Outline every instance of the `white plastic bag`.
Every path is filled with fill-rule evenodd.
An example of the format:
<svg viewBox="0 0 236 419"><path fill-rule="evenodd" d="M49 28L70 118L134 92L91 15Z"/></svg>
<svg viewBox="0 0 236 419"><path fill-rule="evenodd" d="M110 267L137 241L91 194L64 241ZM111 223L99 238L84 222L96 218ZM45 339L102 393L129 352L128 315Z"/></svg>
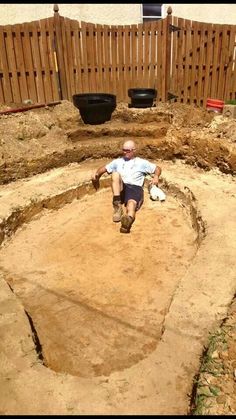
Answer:
<svg viewBox="0 0 236 419"><path fill-rule="evenodd" d="M149 191L150 195L150 199L154 200L152 201L157 201L157 200L161 201L165 201L166 197L165 193L158 187L155 185L151 186L151 187Z"/></svg>

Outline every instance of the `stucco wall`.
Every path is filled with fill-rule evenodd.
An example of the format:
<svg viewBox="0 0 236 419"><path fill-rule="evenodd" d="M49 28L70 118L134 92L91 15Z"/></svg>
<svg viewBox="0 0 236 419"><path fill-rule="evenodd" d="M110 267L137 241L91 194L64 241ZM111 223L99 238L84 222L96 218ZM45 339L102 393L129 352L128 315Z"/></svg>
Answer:
<svg viewBox="0 0 236 419"><path fill-rule="evenodd" d="M141 4L58 4L59 8L59 15L80 21L104 24L116 25L141 23ZM28 22L54 16L53 15L53 4L0 4L0 25Z"/></svg>
<svg viewBox="0 0 236 419"><path fill-rule="evenodd" d="M166 16L166 11L169 5L172 9L172 15L179 17L196 21L214 23L227 24L231 24L236 25L236 4L164 4L165 11L164 15Z"/></svg>
<svg viewBox="0 0 236 419"><path fill-rule="evenodd" d="M59 11L60 15L80 21L105 24L116 25L133 24L141 22L141 4L59 4ZM176 16L197 21L206 22L219 23L236 24L236 4L164 4L164 10L163 17L165 17L168 6L172 7L172 14ZM53 4L0 4L0 25L28 22L53 16Z"/></svg>

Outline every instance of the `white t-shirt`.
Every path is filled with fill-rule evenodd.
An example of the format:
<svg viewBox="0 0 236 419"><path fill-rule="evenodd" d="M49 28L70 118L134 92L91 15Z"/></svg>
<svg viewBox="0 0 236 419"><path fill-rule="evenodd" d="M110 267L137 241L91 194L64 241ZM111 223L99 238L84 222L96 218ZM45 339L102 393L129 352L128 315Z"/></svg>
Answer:
<svg viewBox="0 0 236 419"><path fill-rule="evenodd" d="M122 157L118 157L120 158L115 159L109 163L105 166L108 173L117 172L121 175L122 181L126 184L136 185L139 186L143 186L144 181L146 174L153 174L156 168L156 164L152 163L147 160L138 157L128 160Z"/></svg>

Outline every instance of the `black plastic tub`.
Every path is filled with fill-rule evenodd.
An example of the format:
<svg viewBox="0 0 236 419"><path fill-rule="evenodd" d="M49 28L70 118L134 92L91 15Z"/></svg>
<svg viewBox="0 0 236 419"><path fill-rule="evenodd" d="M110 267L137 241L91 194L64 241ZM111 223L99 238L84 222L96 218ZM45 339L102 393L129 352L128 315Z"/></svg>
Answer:
<svg viewBox="0 0 236 419"><path fill-rule="evenodd" d="M132 88L128 89L128 95L131 99L131 104L127 105L130 107L139 108L143 108L152 107L154 99L156 99L157 95L157 91L156 89L148 88Z"/></svg>
<svg viewBox="0 0 236 419"><path fill-rule="evenodd" d="M85 93L81 94L74 94L72 98L73 98L73 102L74 106L78 108L82 119L85 124L90 124L95 125L104 123L110 120L112 113L116 107L116 96L112 94L102 93Z"/></svg>

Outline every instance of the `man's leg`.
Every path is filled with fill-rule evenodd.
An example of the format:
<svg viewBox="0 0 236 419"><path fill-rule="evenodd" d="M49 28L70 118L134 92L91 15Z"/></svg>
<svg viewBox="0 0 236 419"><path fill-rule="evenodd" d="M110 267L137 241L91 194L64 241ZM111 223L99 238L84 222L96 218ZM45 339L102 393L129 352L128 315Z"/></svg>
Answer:
<svg viewBox="0 0 236 419"><path fill-rule="evenodd" d="M129 233L132 225L135 219L135 215L137 206L137 202L135 200L131 199L127 201L126 210L126 215L123 215L121 218L121 223L120 232L123 233Z"/></svg>
<svg viewBox="0 0 236 419"><path fill-rule="evenodd" d="M137 202L135 200L131 199L129 199L127 203L126 210L127 215L134 219L135 217L136 210L137 206Z"/></svg>
<svg viewBox="0 0 236 419"><path fill-rule="evenodd" d="M113 217L113 222L119 222L121 219L123 212L121 200L121 195L120 197L121 192L123 189L123 183L121 177L118 172L113 172L112 175L112 182L113 202L113 210L114 208Z"/></svg>
<svg viewBox="0 0 236 419"><path fill-rule="evenodd" d="M126 204L126 215L122 216L121 221L121 225L120 232L123 233L129 233L132 225L135 220L135 216L137 211L138 211L141 206L143 202L143 188L135 185L125 185L125 194L124 201Z"/></svg>

